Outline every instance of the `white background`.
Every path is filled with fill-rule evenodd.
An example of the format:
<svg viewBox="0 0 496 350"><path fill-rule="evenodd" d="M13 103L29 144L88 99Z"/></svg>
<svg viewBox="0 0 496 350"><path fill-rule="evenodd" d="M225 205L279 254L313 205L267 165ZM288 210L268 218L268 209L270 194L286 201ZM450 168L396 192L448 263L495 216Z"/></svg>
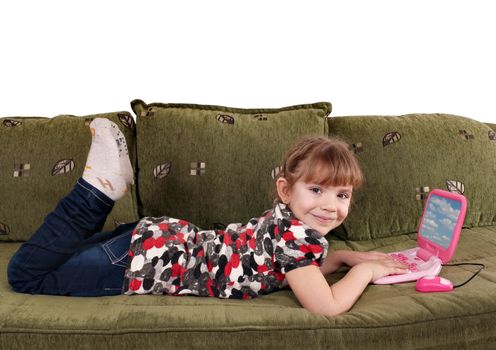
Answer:
<svg viewBox="0 0 496 350"><path fill-rule="evenodd" d="M0 116L73 114L80 115L130 109L129 102L136 98L149 102L166 102L212 104L246 108L255 107L275 107L329 100L333 105L333 115L393 115L418 112L441 112L462 115L482 121L496 123L495 85L496 79L496 12L491 1L380 0L360 1L290 1L183 0L171 2L139 0L34 1L13 0L0 3Z"/></svg>

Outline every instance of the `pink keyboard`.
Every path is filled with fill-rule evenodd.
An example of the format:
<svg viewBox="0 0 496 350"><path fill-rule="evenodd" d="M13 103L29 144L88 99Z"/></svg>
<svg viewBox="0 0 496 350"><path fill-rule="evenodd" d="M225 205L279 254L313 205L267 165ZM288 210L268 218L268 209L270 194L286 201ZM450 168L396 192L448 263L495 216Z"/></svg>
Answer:
<svg viewBox="0 0 496 350"><path fill-rule="evenodd" d="M437 256L432 256L426 261L420 259L417 255L418 248L413 248L405 251L391 253L389 254L392 258L405 264L408 266L409 272L405 274L385 276L373 282L376 284L392 284L411 281L415 281L420 278L427 275L438 275L441 269L442 262Z"/></svg>
<svg viewBox="0 0 496 350"><path fill-rule="evenodd" d="M406 264L411 272L415 272L419 271L418 267L419 263L420 265L426 262L424 261L415 255L416 256L409 256L405 255L402 251L397 253L393 253L389 254L393 259L402 263Z"/></svg>

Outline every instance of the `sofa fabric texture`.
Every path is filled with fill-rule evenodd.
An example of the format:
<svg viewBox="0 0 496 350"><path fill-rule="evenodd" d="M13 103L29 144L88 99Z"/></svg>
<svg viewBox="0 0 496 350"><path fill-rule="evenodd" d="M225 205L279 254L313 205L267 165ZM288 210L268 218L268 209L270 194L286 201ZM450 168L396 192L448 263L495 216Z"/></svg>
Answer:
<svg viewBox="0 0 496 350"><path fill-rule="evenodd" d="M58 201L70 191L83 172L91 141L89 125L94 118L107 118L118 124L126 138L133 167L136 162L135 141L135 121L129 112L117 112L91 115L81 117L68 115L63 115L52 118L34 117L8 117L0 119L0 191L3 203L0 207L0 241L26 241L40 225L47 213L53 210ZM133 185L123 200L117 202L104 227L105 230L110 230L119 224L138 220L135 190Z"/></svg>
<svg viewBox="0 0 496 350"><path fill-rule="evenodd" d="M490 225L496 225L496 191L493 174L496 174L496 138L493 131L485 124L465 117L443 114L412 114L401 116L369 116L335 117L328 119L329 133L342 138L353 148L364 173L365 179L363 188L354 193L353 206L350 214L341 227L336 230L336 234L350 240L365 240L413 232L417 230L429 190L438 188L464 195L467 199L468 207L464 225L468 227Z"/></svg>
<svg viewBox="0 0 496 350"><path fill-rule="evenodd" d="M169 349L204 349L215 344L217 349L253 349L262 348L285 349L428 349L491 349L496 347L496 305L495 300L496 280L496 225L463 230L454 262L468 261L485 263L487 268L469 284L449 293L417 293L413 283L393 285L369 285L357 303L348 313L332 318L314 315L301 307L291 291L285 290L250 300L221 300L217 298L160 296L147 295L88 298L23 295L10 290L5 277L5 268L8 260L18 247L18 243L0 243L0 288L2 299L0 306L0 348L9 349L11 344L22 344L18 349L30 349L31 343L36 343L38 349L89 349L104 348L135 349L145 344L149 347L163 347ZM330 237L331 249L377 250L386 251L406 249L416 245L415 235L403 235L368 241L349 242ZM456 284L468 279L474 269L470 267L444 267L441 275ZM344 269L328 278L331 284L344 276Z"/></svg>
<svg viewBox="0 0 496 350"><path fill-rule="evenodd" d="M53 118L0 118L0 194L3 200L0 215L0 349L134 349L138 348L223 349L492 349L496 346L496 209L495 197L496 137L494 124L484 124L462 117L442 114L391 116L329 117L331 103L319 103L275 109L244 109L216 106L152 103L136 100L132 102L137 125L128 112L108 113L82 117L64 116ZM369 285L350 311L337 317L326 317L313 314L301 307L293 293L287 289L249 300L236 300L189 296L122 295L107 297L71 297L15 293L8 284L6 272L9 259L38 226L43 218L72 187L82 173L91 140L88 124L94 117L106 117L117 123L125 135L138 182L125 198L117 202L106 224L106 230L121 222L132 222L143 216L172 216L186 219L203 228L221 228L223 224L245 221L271 206L273 180L287 147L302 136L310 134L338 136L348 142L355 151L365 175L365 185L354 193L352 209L345 225L328 234L329 254L336 250L376 251L393 252L415 247L418 224L428 192L436 187L465 193L469 204L466 221L452 262L484 263L486 267L468 284L448 293L416 293L414 282L392 285ZM457 285L467 280L478 268L467 266L445 266L439 274ZM330 284L343 278L348 268L344 267L327 277Z"/></svg>
<svg viewBox="0 0 496 350"><path fill-rule="evenodd" d="M274 109L244 109L215 106L184 104L145 103L136 99L131 105L137 117L137 144L139 175L139 195L141 202L140 213L144 216L167 216L186 219L204 229L221 228L230 223L244 223L251 218L260 216L263 211L272 207L273 195L273 178L277 172L285 152L296 139L306 135L324 135L325 118L331 111L331 103L319 103Z"/></svg>

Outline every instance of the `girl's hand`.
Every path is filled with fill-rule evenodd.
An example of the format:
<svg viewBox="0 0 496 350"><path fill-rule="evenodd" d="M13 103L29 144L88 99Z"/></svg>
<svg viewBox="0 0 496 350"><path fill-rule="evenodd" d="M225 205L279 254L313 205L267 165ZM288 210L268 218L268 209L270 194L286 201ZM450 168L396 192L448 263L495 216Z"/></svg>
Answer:
<svg viewBox="0 0 496 350"><path fill-rule="evenodd" d="M373 251L369 252L345 251L340 251L341 258L342 262L348 266L352 267L358 264L369 261L378 261L393 260L388 254L380 252Z"/></svg>
<svg viewBox="0 0 496 350"><path fill-rule="evenodd" d="M370 271L372 275L370 281L373 282L382 277L395 274L403 274L408 272L408 269L406 265L402 263L396 261L391 258L387 258L389 259L384 259L372 260L361 263L360 265L366 266Z"/></svg>
<svg viewBox="0 0 496 350"><path fill-rule="evenodd" d="M319 268L324 275L335 272L338 268L344 264L350 267L352 267L365 262L374 261L394 261L388 254L380 252L373 251L369 252L362 252L343 250L337 250L339 251L330 252L324 261L323 265Z"/></svg>
<svg viewBox="0 0 496 350"><path fill-rule="evenodd" d="M407 270L404 265L389 258L387 259L373 259L359 263L350 269L342 279L330 286L319 268L313 265L297 268L286 273L286 277L289 285L303 307L312 312L327 316L334 316L342 313L350 309L363 292L369 283L390 274L398 274L405 273Z"/></svg>

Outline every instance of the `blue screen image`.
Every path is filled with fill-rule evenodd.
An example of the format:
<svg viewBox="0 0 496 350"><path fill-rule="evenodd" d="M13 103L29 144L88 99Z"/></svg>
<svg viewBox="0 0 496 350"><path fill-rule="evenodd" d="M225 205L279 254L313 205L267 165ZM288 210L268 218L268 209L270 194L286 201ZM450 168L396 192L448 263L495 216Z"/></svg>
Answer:
<svg viewBox="0 0 496 350"><path fill-rule="evenodd" d="M434 195L432 195L429 201L420 230L420 235L424 238L435 243L436 244L445 248L448 248L451 242L456 224L460 213L461 202L447 198Z"/></svg>

